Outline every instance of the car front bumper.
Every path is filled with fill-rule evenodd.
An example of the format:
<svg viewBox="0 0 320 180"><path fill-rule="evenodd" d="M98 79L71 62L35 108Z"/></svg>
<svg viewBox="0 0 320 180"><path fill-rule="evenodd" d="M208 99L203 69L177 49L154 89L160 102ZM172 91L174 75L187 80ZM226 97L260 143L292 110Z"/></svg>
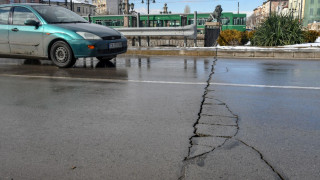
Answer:
<svg viewBox="0 0 320 180"><path fill-rule="evenodd" d="M127 50L127 39L125 38L120 38L122 39L112 40L72 40L68 41L68 42L72 49L74 54L75 58L88 57L110 57L115 56L119 54L125 53ZM120 43L123 45L120 47L114 48L110 48L110 43ZM95 46L93 47L95 48L91 49L87 46Z"/></svg>

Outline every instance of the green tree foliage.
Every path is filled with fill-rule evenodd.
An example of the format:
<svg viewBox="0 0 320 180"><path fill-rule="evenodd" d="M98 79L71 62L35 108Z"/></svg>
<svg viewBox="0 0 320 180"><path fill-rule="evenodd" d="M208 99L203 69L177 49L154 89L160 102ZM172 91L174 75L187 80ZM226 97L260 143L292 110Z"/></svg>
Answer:
<svg viewBox="0 0 320 180"><path fill-rule="evenodd" d="M295 44L299 44L303 42L304 42L304 37L302 29L302 26L298 19L293 18L293 16L289 15L279 15L273 14L260 25L256 31L251 41L251 45L256 46L279 46Z"/></svg>

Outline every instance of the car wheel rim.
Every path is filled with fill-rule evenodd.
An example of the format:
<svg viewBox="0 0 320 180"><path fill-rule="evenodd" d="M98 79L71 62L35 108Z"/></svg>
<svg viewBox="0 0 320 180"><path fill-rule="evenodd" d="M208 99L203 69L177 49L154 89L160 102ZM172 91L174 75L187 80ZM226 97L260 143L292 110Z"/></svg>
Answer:
<svg viewBox="0 0 320 180"><path fill-rule="evenodd" d="M63 47L58 47L55 52L55 56L57 61L61 63L65 63L68 59L68 54L67 50Z"/></svg>

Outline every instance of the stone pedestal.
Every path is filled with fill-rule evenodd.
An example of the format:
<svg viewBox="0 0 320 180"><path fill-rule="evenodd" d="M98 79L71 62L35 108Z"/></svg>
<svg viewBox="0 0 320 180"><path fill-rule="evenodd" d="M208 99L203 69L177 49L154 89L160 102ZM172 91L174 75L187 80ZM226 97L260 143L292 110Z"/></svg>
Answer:
<svg viewBox="0 0 320 180"><path fill-rule="evenodd" d="M221 23L219 22L206 22L205 25L205 47L209 47L216 46L217 44L216 42L220 34L221 28Z"/></svg>

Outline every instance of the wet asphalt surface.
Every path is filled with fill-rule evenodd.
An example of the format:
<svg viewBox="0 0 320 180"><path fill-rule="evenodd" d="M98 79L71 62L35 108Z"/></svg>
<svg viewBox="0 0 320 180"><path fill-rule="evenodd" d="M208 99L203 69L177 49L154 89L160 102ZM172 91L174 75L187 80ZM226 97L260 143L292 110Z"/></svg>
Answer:
<svg viewBox="0 0 320 180"><path fill-rule="evenodd" d="M320 179L320 141L320 110L320 86L319 75L320 61L232 60L208 58L176 57L121 57L114 61L103 64L89 60L79 60L73 69L58 69L48 61L38 61L7 59L0 59L0 179L219 179Z"/></svg>

